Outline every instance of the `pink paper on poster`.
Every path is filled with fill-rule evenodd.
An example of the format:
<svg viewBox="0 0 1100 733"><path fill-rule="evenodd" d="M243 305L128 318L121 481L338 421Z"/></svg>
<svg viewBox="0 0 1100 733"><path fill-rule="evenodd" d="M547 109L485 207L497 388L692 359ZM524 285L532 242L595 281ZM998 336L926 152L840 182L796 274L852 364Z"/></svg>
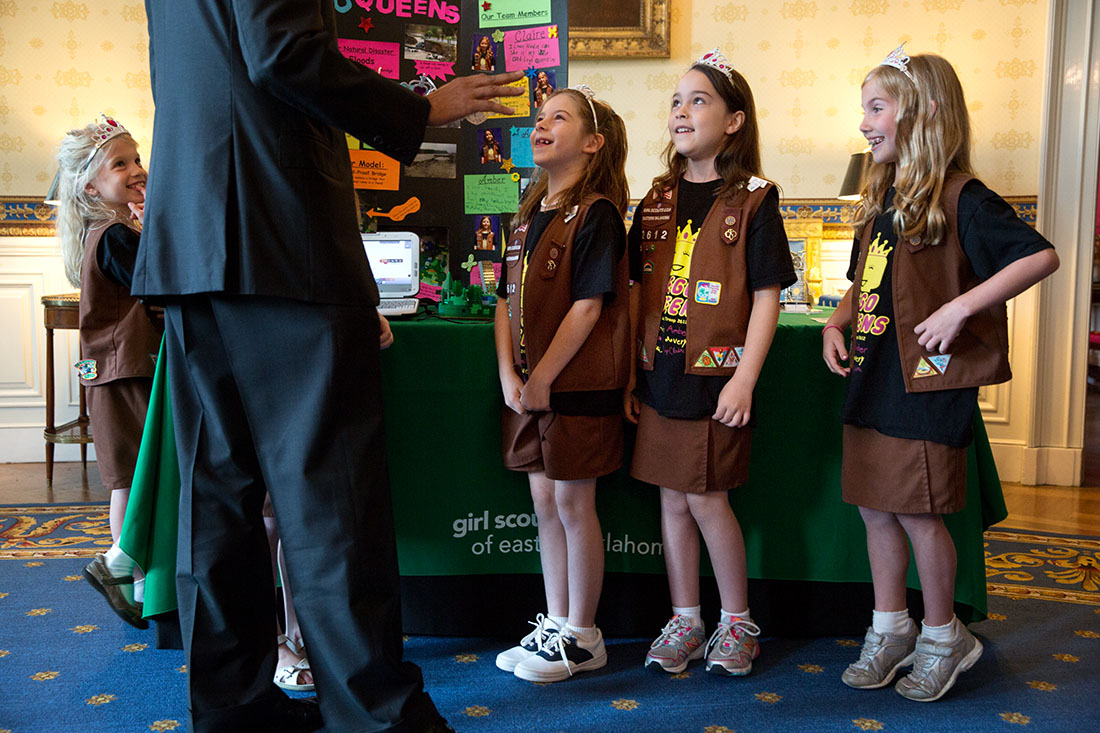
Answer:
<svg viewBox="0 0 1100 733"><path fill-rule="evenodd" d="M503 41L506 71L525 70L532 67L539 68L546 68L560 65L560 47L556 25L550 25L505 32Z"/></svg>
<svg viewBox="0 0 1100 733"><path fill-rule="evenodd" d="M442 287L438 285L434 285L422 282L417 296L419 298L426 298L436 302L440 302L441 298Z"/></svg>
<svg viewBox="0 0 1100 733"><path fill-rule="evenodd" d="M338 39L338 46L341 53L346 57L374 70L386 78L399 79L400 44L395 42L382 42L342 39Z"/></svg>
<svg viewBox="0 0 1100 733"><path fill-rule="evenodd" d="M476 285L485 288L485 283L483 282L481 270L482 262L478 262L478 267L471 268L470 273L470 286ZM495 291L496 283L500 281L500 276L502 269L502 263L496 262L486 262L484 263L492 268L494 278L494 282L490 285Z"/></svg>
<svg viewBox="0 0 1100 733"><path fill-rule="evenodd" d="M455 76L453 68L454 62L450 62L423 60L415 60L415 68L417 73L426 75L432 78L436 78L446 80L447 75Z"/></svg>

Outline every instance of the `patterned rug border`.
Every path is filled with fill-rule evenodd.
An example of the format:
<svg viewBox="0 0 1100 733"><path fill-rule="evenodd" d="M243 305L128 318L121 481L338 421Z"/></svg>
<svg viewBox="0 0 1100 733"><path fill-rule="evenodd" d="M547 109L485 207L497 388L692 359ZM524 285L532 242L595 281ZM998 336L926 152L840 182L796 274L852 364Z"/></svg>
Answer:
<svg viewBox="0 0 1100 733"><path fill-rule="evenodd" d="M1059 546L1066 546L1070 545L1095 550L1100 550L1100 537L1079 536L1056 534L1041 534L1029 531L1011 530L987 530L984 534L984 540L1002 541Z"/></svg>

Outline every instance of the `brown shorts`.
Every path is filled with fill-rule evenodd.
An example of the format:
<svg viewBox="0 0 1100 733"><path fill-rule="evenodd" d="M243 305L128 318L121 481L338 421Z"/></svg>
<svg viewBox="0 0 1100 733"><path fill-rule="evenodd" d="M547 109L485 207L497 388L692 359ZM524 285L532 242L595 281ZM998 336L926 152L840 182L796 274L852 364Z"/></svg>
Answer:
<svg viewBox="0 0 1100 733"><path fill-rule="evenodd" d="M152 378L124 378L86 388L88 410L95 448L98 471L104 484L109 490L131 488L152 387Z"/></svg>
<svg viewBox="0 0 1100 733"><path fill-rule="evenodd" d="M507 469L526 472L545 471L547 478L554 480L583 480L607 475L619 469L623 463L623 417L619 414L608 416L568 416L553 412L542 412L519 415L504 405L502 412L503 461Z"/></svg>
<svg viewBox="0 0 1100 733"><path fill-rule="evenodd" d="M875 430L846 424L843 428L842 495L844 502L875 510L901 514L946 514L961 511L966 503L966 450L928 441L890 437Z"/></svg>
<svg viewBox="0 0 1100 733"><path fill-rule="evenodd" d="M688 493L700 493L729 490L747 483L751 445L751 430L747 428L730 428L710 418L692 419L666 418L642 403L631 470L632 477L658 486Z"/></svg>

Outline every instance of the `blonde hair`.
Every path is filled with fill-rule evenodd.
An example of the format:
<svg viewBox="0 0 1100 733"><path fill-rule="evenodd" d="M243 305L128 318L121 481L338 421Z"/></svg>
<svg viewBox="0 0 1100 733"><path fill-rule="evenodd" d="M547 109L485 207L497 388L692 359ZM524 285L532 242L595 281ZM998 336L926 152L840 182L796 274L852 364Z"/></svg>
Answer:
<svg viewBox="0 0 1100 733"><path fill-rule="evenodd" d="M946 235L947 223L941 200L945 178L951 173L974 174L970 157L971 135L970 122L962 86L954 69L946 59L934 54L919 54L911 57L908 66L912 79L893 67L881 65L869 71L863 85L874 79L897 104L895 145L898 159L897 163L873 164L864 186L855 219L857 232L870 223L882 212L885 193L892 184L895 188L893 223L899 237L934 245L942 242Z"/></svg>
<svg viewBox="0 0 1100 733"><path fill-rule="evenodd" d="M88 192L86 188L99 172L106 157L97 154L95 134L97 125L89 125L84 128L71 130L60 143L57 159L59 167L58 198L60 203L58 209L58 231L67 279L75 287L80 287L85 237L93 222L115 220L129 224L119 217L118 213L103 201L100 196Z"/></svg>
<svg viewBox="0 0 1100 733"><path fill-rule="evenodd" d="M558 90L549 96L548 100L560 95L566 95L573 101L576 115L581 121L587 134L600 134L604 139L604 143L592 156L581 179L561 193L558 208L563 216L589 194L596 193L607 197L624 216L629 203L629 193L625 170L627 151L626 129L623 120L609 105L596 99L588 100L582 92L567 88ZM534 215L547 191L549 179L540 167L526 190L518 212L513 219L513 228L529 222ZM595 121L588 106L590 100L595 114Z"/></svg>
<svg viewBox="0 0 1100 733"><path fill-rule="evenodd" d="M688 71L697 71L706 76L730 112L743 111L745 121L736 132L727 136L715 158L715 168L724 183L718 193L719 197L732 193L746 183L751 176L763 176L760 150L758 121L751 89L746 79L737 70L731 70L729 78L722 72L706 64L694 64ZM653 179L652 185L659 190L668 190L677 184L686 167L686 158L676 150L675 146L670 139L662 154L665 171Z"/></svg>

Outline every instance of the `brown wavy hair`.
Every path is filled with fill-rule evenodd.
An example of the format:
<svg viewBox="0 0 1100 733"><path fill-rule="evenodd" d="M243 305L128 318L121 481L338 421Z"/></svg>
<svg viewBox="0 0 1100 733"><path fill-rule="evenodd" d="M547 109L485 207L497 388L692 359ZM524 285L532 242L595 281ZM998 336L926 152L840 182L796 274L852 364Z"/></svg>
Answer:
<svg viewBox="0 0 1100 733"><path fill-rule="evenodd" d="M596 113L597 131L586 97L577 90L567 88L556 90L548 99L561 95L569 96L575 107L574 112L584 125L586 133L603 136L604 143L593 155L580 179L561 194L558 209L564 215L591 193L605 196L614 204L621 214L625 215L629 202L629 192L625 170L625 165L628 149L625 125L621 117L606 103L596 99L591 100ZM540 167L526 190L518 211L512 222L513 228L529 222L539 208L540 203L547 192L548 178Z"/></svg>
<svg viewBox="0 0 1100 733"><path fill-rule="evenodd" d="M759 128L753 95L746 79L736 70L731 71L732 79L711 66L695 63L689 70L702 72L711 83L730 112L744 112L744 122L738 131L727 137L715 160L715 167L724 184L718 193L718 197L733 193L746 183L751 176L763 177L759 138ZM673 187L683 175L686 165L686 158L678 152L670 139L662 154L665 171L653 179L652 185L659 190L667 190Z"/></svg>
<svg viewBox="0 0 1100 733"><path fill-rule="evenodd" d="M908 67L912 80L894 67L879 65L866 74L864 85L873 79L897 102L895 143L898 157L897 163L872 164L855 217L855 228L859 232L883 211L884 196L891 185L895 187L893 223L898 236L932 245L940 244L945 239L947 224L941 200L945 178L952 173L974 174L971 162L971 126L962 86L954 69L946 59L934 54L919 54L911 57Z"/></svg>

